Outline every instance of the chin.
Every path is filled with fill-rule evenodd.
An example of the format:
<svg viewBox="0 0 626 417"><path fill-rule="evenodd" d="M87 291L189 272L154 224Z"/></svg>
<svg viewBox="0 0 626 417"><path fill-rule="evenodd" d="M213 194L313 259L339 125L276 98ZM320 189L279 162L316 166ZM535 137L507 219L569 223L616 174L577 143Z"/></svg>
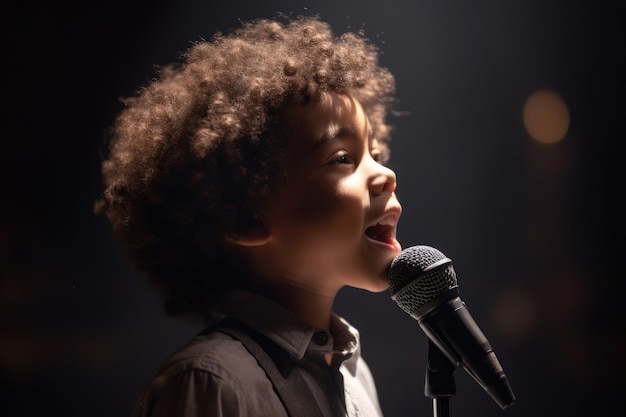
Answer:
<svg viewBox="0 0 626 417"><path fill-rule="evenodd" d="M390 284L386 273L381 276L373 276L375 277L370 276L365 278L361 287L363 289L375 293L379 293L388 290Z"/></svg>
<svg viewBox="0 0 626 417"><path fill-rule="evenodd" d="M381 292L385 291L389 289L389 281L387 277L385 277L385 280L380 282L380 285L376 288L371 291L373 292Z"/></svg>

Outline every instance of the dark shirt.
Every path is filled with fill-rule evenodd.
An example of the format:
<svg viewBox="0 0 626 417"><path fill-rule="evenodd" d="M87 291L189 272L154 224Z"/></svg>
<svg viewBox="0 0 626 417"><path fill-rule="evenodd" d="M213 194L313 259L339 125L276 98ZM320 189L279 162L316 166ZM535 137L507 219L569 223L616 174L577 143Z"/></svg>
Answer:
<svg viewBox="0 0 626 417"><path fill-rule="evenodd" d="M198 336L165 360L155 376L145 389L135 406L131 417L288 417L285 409L264 371L240 342L220 332L210 332ZM274 302L258 295L241 291L233 291L227 298L223 312L225 316L238 319L267 337L287 352L298 367L325 417L382 417L374 381L366 363L360 355L359 332L340 316L333 315L330 333L308 325ZM332 353L332 360L329 366L325 359L326 353Z"/></svg>

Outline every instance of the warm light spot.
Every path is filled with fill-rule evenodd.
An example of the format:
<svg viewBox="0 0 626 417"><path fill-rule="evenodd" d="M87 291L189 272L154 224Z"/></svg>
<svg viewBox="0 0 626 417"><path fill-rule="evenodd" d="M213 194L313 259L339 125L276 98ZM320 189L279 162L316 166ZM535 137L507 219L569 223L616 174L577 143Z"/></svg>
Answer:
<svg viewBox="0 0 626 417"><path fill-rule="evenodd" d="M500 334L508 339L513 343L521 343L528 335L535 324L537 317L536 306L532 297L528 292L520 289L510 289L499 294L493 307L492 316L492 321Z"/></svg>
<svg viewBox="0 0 626 417"><path fill-rule="evenodd" d="M570 118L569 111L565 102L557 93L549 90L539 90L530 95L524 106L523 115L523 119L525 127L529 135L534 139L543 143L555 143L561 141L565 136L569 128Z"/></svg>

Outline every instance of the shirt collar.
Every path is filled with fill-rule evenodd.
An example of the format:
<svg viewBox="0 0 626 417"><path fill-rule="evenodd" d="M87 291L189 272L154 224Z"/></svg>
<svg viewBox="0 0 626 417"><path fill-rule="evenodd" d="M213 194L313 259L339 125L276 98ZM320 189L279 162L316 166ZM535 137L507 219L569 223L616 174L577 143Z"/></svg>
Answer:
<svg viewBox="0 0 626 417"><path fill-rule="evenodd" d="M356 366L356 359L360 352L358 331L343 318L335 314L331 318L330 333L312 326L301 320L292 313L272 300L254 293L238 289L229 291L226 295L222 310L224 315L239 320L267 337L296 359L301 360L307 352L338 353L346 359L352 359L343 364L351 368L351 362Z"/></svg>

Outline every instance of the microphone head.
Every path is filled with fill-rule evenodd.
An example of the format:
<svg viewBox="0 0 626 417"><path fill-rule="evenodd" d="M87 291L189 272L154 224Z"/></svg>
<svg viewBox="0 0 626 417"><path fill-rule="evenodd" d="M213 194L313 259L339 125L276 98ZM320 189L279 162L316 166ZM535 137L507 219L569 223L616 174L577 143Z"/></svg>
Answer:
<svg viewBox="0 0 626 417"><path fill-rule="evenodd" d="M451 260L438 250L429 246L417 245L406 249L396 256L392 262L388 273L392 298L402 310L409 314L415 313L418 309L444 292L457 287L456 275Z"/></svg>

